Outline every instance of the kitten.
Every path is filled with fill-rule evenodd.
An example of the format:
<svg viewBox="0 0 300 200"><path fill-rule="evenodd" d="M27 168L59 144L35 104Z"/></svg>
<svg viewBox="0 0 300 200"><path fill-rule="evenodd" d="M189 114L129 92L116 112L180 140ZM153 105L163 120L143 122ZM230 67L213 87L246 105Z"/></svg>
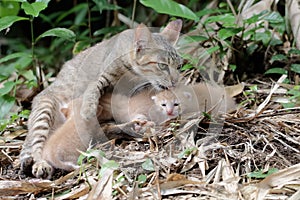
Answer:
<svg viewBox="0 0 300 200"><path fill-rule="evenodd" d="M173 46L177 42L182 25L182 20L176 20L169 23L161 33L151 33L145 25L141 24L134 30L126 30L119 34L113 37L85 50L69 61L65 63L54 82L35 97L32 104L32 110L28 122L28 134L24 142L20 156L21 170L27 174L29 170L35 177L40 178L47 177L51 167L42 158L42 152L45 143L51 134L51 131L56 124L60 125L61 123L56 116L59 115L59 109L72 100L81 97L83 102L79 112L84 119L91 119L96 118L96 111L98 107L100 97L103 95L107 87L115 85L122 76L129 73L137 77L141 77L158 89L162 87L168 88L174 86L178 80L179 74L177 69L181 64L181 59ZM106 141L106 137L104 135L98 137L102 142Z"/></svg>
<svg viewBox="0 0 300 200"><path fill-rule="evenodd" d="M152 97L155 103L160 109L164 113L170 117L168 118L174 118L182 114L187 114L197 112L206 112L210 111L212 115L214 115L229 112L236 109L237 105L232 97L233 95L226 88L216 85L211 85L203 83L199 83L194 85L180 85L174 88L160 92L153 96Z"/></svg>
<svg viewBox="0 0 300 200"><path fill-rule="evenodd" d="M80 109L82 102L81 97L70 102L67 107L61 109L61 113L67 118L66 122L53 133L46 142L42 154L43 162L50 167L48 171L48 176L43 178L50 179L54 171L54 167L68 171L71 171L78 168L77 161L81 151L86 151L90 145L95 144L99 140L97 132L104 132L108 138L119 138L125 134L128 136L139 137L144 133L146 129L154 126L154 122L147 121L147 114L149 107L139 106L145 103L152 106L154 105L153 101L150 99L148 91L144 91L128 99L126 95L116 95L119 104L118 117L124 123L115 125L116 124L106 124L100 127L98 121L102 122L113 119L112 106L111 102L112 98L112 93L107 93L101 97L97 112L97 119L87 120L80 115ZM130 109L132 115L127 115Z"/></svg>

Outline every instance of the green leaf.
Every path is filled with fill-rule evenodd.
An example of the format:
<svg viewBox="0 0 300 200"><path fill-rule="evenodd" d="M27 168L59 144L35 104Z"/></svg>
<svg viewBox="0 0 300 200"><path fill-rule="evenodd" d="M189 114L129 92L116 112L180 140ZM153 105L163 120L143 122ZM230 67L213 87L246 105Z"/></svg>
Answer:
<svg viewBox="0 0 300 200"><path fill-rule="evenodd" d="M173 16L182 17L184 18L193 20L198 21L199 19L195 13L185 6L171 0L140 0L141 4L142 4L147 7L150 7L159 13L162 13L167 14Z"/></svg>
<svg viewBox="0 0 300 200"><path fill-rule="evenodd" d="M222 23L223 27L237 27L236 20L236 18L232 15L234 14L225 13L227 14L212 16L208 17L204 23L205 24L213 23L215 22Z"/></svg>
<svg viewBox="0 0 300 200"><path fill-rule="evenodd" d="M35 2L31 4L27 2L23 2L21 6L22 9L24 9L24 11L27 15L31 15L33 17L37 17L41 11L45 9L46 7L47 9L47 3L43 2Z"/></svg>
<svg viewBox="0 0 300 200"><path fill-rule="evenodd" d="M100 10L100 15L103 11L104 10L117 10L122 8L116 5L112 4L111 4L106 0L93 0L93 2L97 5L99 12Z"/></svg>
<svg viewBox="0 0 300 200"><path fill-rule="evenodd" d="M236 70L237 66L233 64L230 64L229 67L233 72Z"/></svg>
<svg viewBox="0 0 300 200"><path fill-rule="evenodd" d="M30 114L30 110L25 110L27 109L23 110L22 110L19 115L19 117L21 117L27 119L28 119Z"/></svg>
<svg viewBox="0 0 300 200"><path fill-rule="evenodd" d="M268 70L264 73L267 74L288 74L287 70L286 70L282 68L272 68Z"/></svg>
<svg viewBox="0 0 300 200"><path fill-rule="evenodd" d="M8 81L4 83L4 87L0 88L0 95L4 95L9 93L14 87L16 83L13 81Z"/></svg>
<svg viewBox="0 0 300 200"><path fill-rule="evenodd" d="M197 148L195 147L191 147L193 148L188 148L181 152L178 156L179 159L181 159L185 157L185 156L189 156L192 152L197 150Z"/></svg>
<svg viewBox="0 0 300 200"><path fill-rule="evenodd" d="M100 177L102 177L104 173L105 173L107 169L111 169L114 170L118 169L119 166L119 162L118 164L117 162L113 160L110 160L108 161L101 166L101 169L99 173Z"/></svg>
<svg viewBox="0 0 300 200"><path fill-rule="evenodd" d="M297 73L300 73L300 64L292 64L291 66L291 70Z"/></svg>
<svg viewBox="0 0 300 200"><path fill-rule="evenodd" d="M270 175L278 171L279 170L275 168L270 168L266 173L262 171L264 170L260 170L253 172L250 173L246 176L253 178L265 178Z"/></svg>
<svg viewBox="0 0 300 200"><path fill-rule="evenodd" d="M29 20L28 18L16 16L5 16L7 17L0 18L0 31L1 31L9 27L14 23L18 21L25 20Z"/></svg>
<svg viewBox="0 0 300 200"><path fill-rule="evenodd" d="M262 18L269 22L272 23L284 23L284 19L279 13L274 11L274 12L269 13L269 14Z"/></svg>
<svg viewBox="0 0 300 200"><path fill-rule="evenodd" d="M277 55L273 55L270 60L270 63L273 63L275 61L282 61L287 60L287 57L285 55L281 54L275 54Z"/></svg>
<svg viewBox="0 0 300 200"><path fill-rule="evenodd" d="M74 41L75 41L76 36L74 32L68 29L64 28L55 28L51 29L45 32L39 36L38 37L36 40L37 41L42 38L50 36L53 36L65 39L65 40Z"/></svg>
<svg viewBox="0 0 300 200"><path fill-rule="evenodd" d="M2 2L0 2L0 17L11 16L16 16L18 13L20 8L20 4L18 2L9 0L2 0Z"/></svg>
<svg viewBox="0 0 300 200"><path fill-rule="evenodd" d="M31 58L31 55L27 53L21 52L16 52L18 53L13 53L6 56L0 59L0 63L6 62L13 59L18 58L27 57Z"/></svg>
<svg viewBox="0 0 300 200"><path fill-rule="evenodd" d="M0 119L3 119L10 111L14 105L15 101L15 98L8 95L3 95L5 96L0 96Z"/></svg>
<svg viewBox="0 0 300 200"><path fill-rule="evenodd" d="M24 76L27 80L32 81L37 81L36 78L36 77L33 72L32 70L28 70L24 72L23 71L22 76Z"/></svg>
<svg viewBox="0 0 300 200"><path fill-rule="evenodd" d="M261 41L262 41L262 42L265 46L268 45L269 41L270 42L272 36L270 31L268 30L264 31L266 32L257 32L255 35L255 39L253 40Z"/></svg>
<svg viewBox="0 0 300 200"><path fill-rule="evenodd" d="M155 169L153 163L150 159L148 159L143 163L142 164L142 168L149 171L155 171Z"/></svg>
<svg viewBox="0 0 300 200"><path fill-rule="evenodd" d="M290 49L288 52L288 54L295 54L300 55L300 50L298 49Z"/></svg>
<svg viewBox="0 0 300 200"><path fill-rule="evenodd" d="M138 182L141 184L145 183L147 179L147 176L143 174L142 174L138 176Z"/></svg>
<svg viewBox="0 0 300 200"><path fill-rule="evenodd" d="M206 15L219 14L226 12L228 10L222 9L204 9L200 11L199 11L196 13L195 13L198 17L202 17Z"/></svg>
<svg viewBox="0 0 300 200"><path fill-rule="evenodd" d="M112 27L106 27L98 30L93 33L93 36L96 36L110 34L114 34L122 31L126 29L125 26L114 26Z"/></svg>
<svg viewBox="0 0 300 200"><path fill-rule="evenodd" d="M195 67L191 64L187 63L188 64L183 65L180 70L183 71L194 68Z"/></svg>
<svg viewBox="0 0 300 200"><path fill-rule="evenodd" d="M224 40L235 35L241 31L243 29L241 28L226 28L222 29L218 31L218 35L221 40Z"/></svg>
<svg viewBox="0 0 300 200"><path fill-rule="evenodd" d="M72 53L75 55L79 53L85 49L89 47L90 47L90 41L80 41L76 42L73 48Z"/></svg>
<svg viewBox="0 0 300 200"><path fill-rule="evenodd" d="M210 55L216 51L220 49L220 47L218 46L214 46L216 47L212 47L206 50L206 52Z"/></svg>

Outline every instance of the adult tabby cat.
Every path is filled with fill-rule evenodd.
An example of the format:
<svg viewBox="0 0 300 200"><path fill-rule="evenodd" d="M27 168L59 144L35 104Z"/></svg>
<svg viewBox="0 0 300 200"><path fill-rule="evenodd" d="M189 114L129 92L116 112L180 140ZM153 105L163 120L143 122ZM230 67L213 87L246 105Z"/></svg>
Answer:
<svg viewBox="0 0 300 200"><path fill-rule="evenodd" d="M95 118L99 99L104 93L106 88L114 85L124 74L129 73L147 80L155 87L159 88L163 87L168 88L174 86L178 79L179 74L177 69L181 64L181 59L172 45L176 44L182 25L182 20L176 20L169 23L161 33L151 33L145 25L141 24L134 30L127 30L82 52L71 60L65 63L62 69L53 83L47 88L34 98L28 124L29 131L24 143L20 156L21 170L25 172L31 171L34 176L40 178L46 177L51 168L47 162L42 159L42 152L45 142L51 134L55 128L62 124L64 120L59 111L64 106L73 99L83 96L83 103L80 111L83 118L87 120ZM107 141L103 133L103 137L98 136L101 140Z"/></svg>

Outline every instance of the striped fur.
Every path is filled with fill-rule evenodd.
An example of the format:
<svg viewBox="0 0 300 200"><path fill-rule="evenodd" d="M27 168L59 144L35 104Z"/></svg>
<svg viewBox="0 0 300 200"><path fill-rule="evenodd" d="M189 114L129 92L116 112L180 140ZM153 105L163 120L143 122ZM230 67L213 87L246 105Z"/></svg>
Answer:
<svg viewBox="0 0 300 200"><path fill-rule="evenodd" d="M159 34L150 33L149 29L145 25L140 25L134 30L127 30L82 52L71 60L65 63L55 81L47 88L35 97L32 106L32 111L29 118L28 131L20 156L21 170L25 172L31 171L34 176L40 178L47 178L51 172L51 168L47 162L42 159L42 152L45 142L55 130L63 124L66 119L59 110L72 100L79 97L83 98L82 106L80 111L81 115L86 121L95 118L99 99L104 93L107 86L114 86L119 79L127 73L140 77L146 80L156 87L162 86L167 88L173 86L178 81L178 74L177 69L181 63L181 59L172 46L177 41L182 24L181 20L177 20L169 23L165 29ZM105 139L103 134L103 140Z"/></svg>

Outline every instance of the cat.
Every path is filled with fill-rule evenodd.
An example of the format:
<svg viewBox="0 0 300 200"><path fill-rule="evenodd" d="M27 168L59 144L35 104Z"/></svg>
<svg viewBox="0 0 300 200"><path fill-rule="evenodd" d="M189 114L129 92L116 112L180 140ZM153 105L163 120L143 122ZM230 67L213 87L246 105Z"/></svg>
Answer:
<svg viewBox="0 0 300 200"><path fill-rule="evenodd" d="M56 118L61 107L65 107L71 100L82 96L83 100L80 112L83 118L87 120L95 118L99 99L104 93L107 87L114 86L119 79L124 75L129 73L146 80L153 85L156 89L173 87L178 81L179 75L177 68L181 67L182 60L173 46L177 42L182 25L182 20L176 20L171 22L165 27L161 33L151 33L145 25L141 24L134 30L126 30L108 40L99 43L80 53L72 59L64 64L62 68L54 82L35 97L32 103L32 110L28 122L28 133L23 145L20 155L21 171L27 174L31 171L34 176L38 178L48 177L48 172L52 168L42 158L42 151L45 143L51 134L52 127L61 125L62 121ZM99 137L103 142L107 140L104 135Z"/></svg>
<svg viewBox="0 0 300 200"><path fill-rule="evenodd" d="M151 97L154 101L157 108L160 108L161 112L165 113L169 119L175 118L183 114L188 114L197 112L200 113L205 112L209 112L213 115L215 115L233 111L237 108L237 106L233 98L236 94L230 91L228 87L222 87L218 85L212 85L204 83L199 83L192 85L179 85L169 90L164 90Z"/></svg>

